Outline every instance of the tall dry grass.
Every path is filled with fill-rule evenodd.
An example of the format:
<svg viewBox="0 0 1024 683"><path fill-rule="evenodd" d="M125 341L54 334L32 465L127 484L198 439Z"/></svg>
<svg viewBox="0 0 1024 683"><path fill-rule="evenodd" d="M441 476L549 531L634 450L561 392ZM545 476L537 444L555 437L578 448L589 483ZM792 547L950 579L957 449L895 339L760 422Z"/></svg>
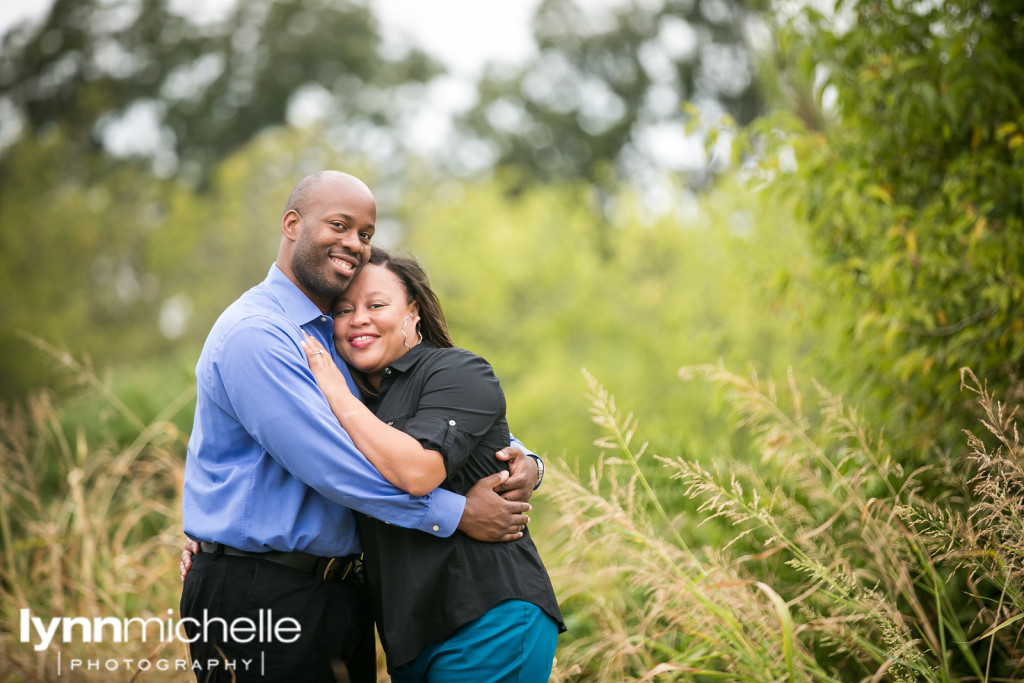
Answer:
<svg viewBox="0 0 1024 683"><path fill-rule="evenodd" d="M553 458L544 492L560 513L541 541L571 631L561 641L552 681L1007 681L1024 679L1024 457L1014 409L1001 403L967 370L962 386L977 397L980 422L965 434L964 452L919 472L903 472L886 444L840 399L818 386L806 397L793 381L781 389L754 376L745 378L713 365L684 369L687 381L700 377L724 389L760 457L755 463L716 453L702 460L649 453L638 441L638 424L590 377L593 418L604 430L598 463L584 474ZM181 541L179 503L186 438L169 420L192 399L189 391L149 422L141 420L86 367L58 355L87 389L88 400L101 404L99 424L82 425L45 391L20 408L0 407L0 681L110 680L189 680L189 675L132 669L68 672L69 660L180 660L185 648L178 642L85 643L76 638L39 653L21 639L20 609L46 620L56 617L168 618L178 604L177 551ZM716 529L721 541L701 547L694 543L696 524ZM57 676L57 646L65 669Z"/></svg>
<svg viewBox="0 0 1024 683"><path fill-rule="evenodd" d="M977 394L981 433L967 432L964 453L925 470L905 474L888 448L843 401L818 385L809 398L792 381L782 390L756 377L743 377L713 365L681 370L683 379L703 378L724 389L744 428L750 430L760 461L750 464L719 453L708 463L647 453L645 444L637 444L637 425L589 375L594 420L604 429L599 463L583 475L564 462L553 464L546 491L561 515L545 553L571 628L559 650L554 681L740 680L745 681L1010 681L1024 678L1022 574L1024 566L1024 458L1013 410L997 401L968 370L963 373L963 387ZM655 496L654 477L676 482L679 497L696 501L697 513L668 514L681 506ZM714 547L691 547L693 525L720 525L723 540Z"/></svg>
<svg viewBox="0 0 1024 683"><path fill-rule="evenodd" d="M124 661L183 659L184 646L170 638L161 643L152 630L146 643L135 637L121 643L109 642L114 632L107 630L104 643L84 643L81 628L73 628L71 642L63 643L60 629L47 650L37 652L33 646L41 641L34 631L22 633L21 609L28 609L46 625L55 617L168 619L170 608L176 617L180 593L176 548L181 547L180 500L186 436L169 421L193 398L188 391L151 421L144 422L107 389L92 370L54 349L46 348L88 389L80 399L100 404L101 424L73 424L48 391L36 394L23 406L0 405L0 586L0 680L28 682L90 680L132 680L138 673L138 665L128 666ZM130 425L135 438L119 444L107 427L116 420ZM182 673L162 675L155 669L138 677L144 680L182 680ZM84 670L88 660L99 662L99 670ZM72 658L84 661L81 669L70 670ZM116 671L108 670L110 659L119 662Z"/></svg>

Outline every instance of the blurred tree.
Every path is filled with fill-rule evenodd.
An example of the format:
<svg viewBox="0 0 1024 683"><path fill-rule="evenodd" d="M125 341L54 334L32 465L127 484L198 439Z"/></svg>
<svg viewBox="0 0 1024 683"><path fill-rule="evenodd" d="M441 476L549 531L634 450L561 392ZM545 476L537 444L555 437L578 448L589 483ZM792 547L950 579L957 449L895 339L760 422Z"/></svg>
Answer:
<svg viewBox="0 0 1024 683"><path fill-rule="evenodd" d="M55 376L44 371L50 361L16 336L25 331L59 348L72 350L76 358L123 358L141 348L154 349L161 336L155 333L155 310L159 305L159 283L154 274L143 267L140 253L147 235L161 224L168 183L139 174L124 164L112 164L88 146L69 140L56 128L37 139L24 138L8 148L2 163L3 172L0 193L0 289L8 296L0 311L0 395L10 398L41 384L50 385Z"/></svg>
<svg viewBox="0 0 1024 683"><path fill-rule="evenodd" d="M729 427L727 411L698 383L681 383L676 372L681 365L722 361L736 368L753 362L763 375L784 382L789 365L802 377L816 376L819 354L836 327L814 328L806 324L807 311L821 292L808 284L813 258L802 230L791 219L792 199L784 207L762 205L762 197L728 176L699 196L677 187L686 208L656 217L644 209L643 199L627 191L617 198L613 250L604 255L587 206L588 189L583 183L526 189L513 197L501 175L489 182L461 183L451 180L419 188L408 197L401 216L408 225L404 244L425 264L444 307L455 342L484 356L493 364L508 398L511 427L533 447L550 452L589 453L598 428L580 422L589 409L581 367L594 374L638 416L655 452L742 452L741 433Z"/></svg>
<svg viewBox="0 0 1024 683"><path fill-rule="evenodd" d="M43 134L51 125L65 128L70 139L91 140L99 146L112 125L126 118L155 130L147 131L162 141L156 152L156 170L166 173L184 170L187 177L206 181L215 164L266 128L285 122L290 107L303 98L325 108L353 142L367 138L367 129L383 129L406 107L394 107L401 86L421 84L440 72L438 64L416 49L399 56L382 53L378 24L370 11L359 2L308 2L304 0L254 0L237 3L224 20L199 24L175 12L171 0L55 0L48 15L39 23L22 23L4 36L0 58L0 109L19 115L32 134Z"/></svg>
<svg viewBox="0 0 1024 683"><path fill-rule="evenodd" d="M642 184L651 157L666 156L663 147L667 136L677 147L685 119L683 102L695 102L705 109L727 113L743 124L761 113L762 102L755 76L756 64L749 38L758 21L755 12L769 4L760 0L664 0L592 4L568 0L543 0L532 23L539 54L522 67L507 72L491 69L481 79L479 102L464 116L465 129L491 145L497 165L519 169L519 186L561 179L584 180L607 189L625 177ZM668 165L686 166L693 184L702 185L714 163L682 159L678 152Z"/></svg>
<svg viewBox="0 0 1024 683"><path fill-rule="evenodd" d="M833 349L835 366L846 369L845 392L877 410L921 451L960 447L973 395L960 391L959 369L967 365L988 382L993 393L1018 402L1024 394L1024 92L1024 8L1018 0L948 0L940 4L902 0L859 0L838 3L831 17L807 9L796 19L784 41L804 47L792 51L824 77L822 94L836 101L825 133L806 135L797 146L801 170L791 178L817 248L830 261L824 279L836 303L829 314L836 315L844 301L853 309L847 332L852 343Z"/></svg>
<svg viewBox="0 0 1024 683"><path fill-rule="evenodd" d="M70 139L54 126L45 135L22 138L7 149L1 164L5 173L0 192L0 290L9 295L0 310L0 398L16 398L39 386L63 387L48 355L36 352L19 335L25 331L79 359L87 356L99 370L115 364L165 362L182 353L191 367L210 325L226 304L263 278L276 255L284 200L297 179L314 170L343 166L372 181L372 175L351 156L324 144L322 130L279 128L266 132L217 165L206 189L201 192L172 178L161 179L139 171L134 163L110 158L87 141Z"/></svg>

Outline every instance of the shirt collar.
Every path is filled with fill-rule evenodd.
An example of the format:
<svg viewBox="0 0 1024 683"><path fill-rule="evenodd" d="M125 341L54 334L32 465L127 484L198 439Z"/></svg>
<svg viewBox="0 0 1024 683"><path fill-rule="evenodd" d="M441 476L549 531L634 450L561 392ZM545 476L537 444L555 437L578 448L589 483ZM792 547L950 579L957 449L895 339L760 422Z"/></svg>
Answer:
<svg viewBox="0 0 1024 683"><path fill-rule="evenodd" d="M266 281L267 287L280 304L285 313L295 324L300 326L326 315L304 294L300 288L285 275L275 262L270 268Z"/></svg>
<svg viewBox="0 0 1024 683"><path fill-rule="evenodd" d="M390 366L395 370L403 373L409 370L430 350L434 348L428 343L423 341L414 346Z"/></svg>

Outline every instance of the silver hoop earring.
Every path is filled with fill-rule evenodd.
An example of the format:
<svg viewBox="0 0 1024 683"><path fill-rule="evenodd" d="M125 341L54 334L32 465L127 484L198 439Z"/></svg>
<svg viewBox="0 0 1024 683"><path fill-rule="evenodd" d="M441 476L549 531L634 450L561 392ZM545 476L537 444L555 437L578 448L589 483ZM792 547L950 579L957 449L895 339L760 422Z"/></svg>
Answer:
<svg viewBox="0 0 1024 683"><path fill-rule="evenodd" d="M403 326L401 330L403 335L403 343L406 347L411 349L412 347L408 345L407 341L407 337L405 327L409 318L413 317L413 314L408 314L403 320ZM417 323L416 331L419 337L418 343L423 342L423 335L420 331Z"/></svg>

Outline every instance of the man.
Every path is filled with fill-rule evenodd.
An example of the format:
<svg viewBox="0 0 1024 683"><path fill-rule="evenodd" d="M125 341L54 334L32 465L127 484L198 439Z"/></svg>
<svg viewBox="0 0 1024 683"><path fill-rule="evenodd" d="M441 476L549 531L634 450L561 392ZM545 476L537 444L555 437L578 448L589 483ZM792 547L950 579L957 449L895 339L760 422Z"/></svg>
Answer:
<svg viewBox="0 0 1024 683"><path fill-rule="evenodd" d="M282 220L282 235L277 259L264 282L250 290L225 310L211 331L197 365L197 406L185 471L183 509L184 533L200 544L183 587L181 610L197 680L334 681L338 666L352 682L376 681L376 661L372 622L356 572L360 550L353 510L395 524L446 538L457 529L478 540L499 541L520 537L530 505L525 502L540 477L535 459L513 455L510 470L480 481L466 497L440 489L424 497L413 497L389 485L355 447L330 410L308 366L301 345L304 331L318 339L333 355L331 303L343 292L368 258L376 217L376 203L368 187L354 176L326 170L301 180L291 193ZM504 499L491 489L509 485L517 491ZM344 363L339 363L351 386L356 390Z"/></svg>

